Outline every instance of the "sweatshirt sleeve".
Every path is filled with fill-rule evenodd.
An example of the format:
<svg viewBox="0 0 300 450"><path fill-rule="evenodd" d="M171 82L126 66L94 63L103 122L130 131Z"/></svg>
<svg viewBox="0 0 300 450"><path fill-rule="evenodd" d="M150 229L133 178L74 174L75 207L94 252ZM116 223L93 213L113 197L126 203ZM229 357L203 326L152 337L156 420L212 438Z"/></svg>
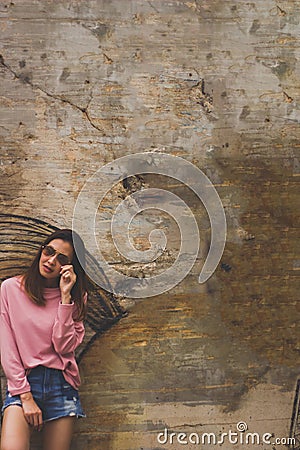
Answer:
<svg viewBox="0 0 300 450"><path fill-rule="evenodd" d="M62 355L72 352L80 345L83 340L85 332L84 325L82 321L74 321L73 319L74 303L69 304L65 304L59 303L57 315L54 324L52 336L52 341L54 348L56 352ZM86 295L85 300L86 302Z"/></svg>
<svg viewBox="0 0 300 450"><path fill-rule="evenodd" d="M7 291L5 282L3 282L0 291L0 307L1 311L0 322L0 340L1 364L7 379L8 385L8 390L11 395L18 395L30 391L30 385L28 382L16 342L14 332L11 326L8 298L9 294Z"/></svg>

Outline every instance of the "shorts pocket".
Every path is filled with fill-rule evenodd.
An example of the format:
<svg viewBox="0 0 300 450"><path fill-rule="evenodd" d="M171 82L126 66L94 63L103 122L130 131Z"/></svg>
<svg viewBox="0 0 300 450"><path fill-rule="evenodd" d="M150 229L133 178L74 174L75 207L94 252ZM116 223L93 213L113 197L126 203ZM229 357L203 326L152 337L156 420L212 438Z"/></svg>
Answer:
<svg viewBox="0 0 300 450"><path fill-rule="evenodd" d="M64 379L61 386L62 386L63 390L67 389L71 389L74 390L73 386Z"/></svg>

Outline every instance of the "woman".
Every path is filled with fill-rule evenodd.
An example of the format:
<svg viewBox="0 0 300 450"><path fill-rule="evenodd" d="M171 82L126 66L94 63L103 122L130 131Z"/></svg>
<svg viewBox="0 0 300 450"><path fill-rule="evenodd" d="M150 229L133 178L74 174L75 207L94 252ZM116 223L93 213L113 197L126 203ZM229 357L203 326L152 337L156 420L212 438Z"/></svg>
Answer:
<svg viewBox="0 0 300 450"><path fill-rule="evenodd" d="M1 450L29 450L31 430L44 430L44 450L69 450L71 441L74 422L76 417L84 417L78 394L80 378L74 352L85 336L83 321L85 314L87 293L85 272L79 261L84 265L85 248L81 238L70 229L63 229L55 232L46 239L39 250L30 267L24 275L7 279L1 284L1 363L7 379L7 393L2 410L3 416L1 443Z"/></svg>

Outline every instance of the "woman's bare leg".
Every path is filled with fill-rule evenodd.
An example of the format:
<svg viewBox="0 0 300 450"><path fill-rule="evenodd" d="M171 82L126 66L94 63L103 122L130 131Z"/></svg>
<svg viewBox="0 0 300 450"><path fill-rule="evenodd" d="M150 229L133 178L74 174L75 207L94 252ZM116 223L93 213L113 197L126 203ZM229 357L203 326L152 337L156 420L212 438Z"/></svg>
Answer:
<svg viewBox="0 0 300 450"><path fill-rule="evenodd" d="M1 450L29 450L30 445L30 441L31 429L26 420L23 413L23 409L17 405L9 405L4 411L1 434Z"/></svg>
<svg viewBox="0 0 300 450"><path fill-rule="evenodd" d="M44 441L43 450L69 450L71 443L75 418L73 417L67 416L44 423Z"/></svg>

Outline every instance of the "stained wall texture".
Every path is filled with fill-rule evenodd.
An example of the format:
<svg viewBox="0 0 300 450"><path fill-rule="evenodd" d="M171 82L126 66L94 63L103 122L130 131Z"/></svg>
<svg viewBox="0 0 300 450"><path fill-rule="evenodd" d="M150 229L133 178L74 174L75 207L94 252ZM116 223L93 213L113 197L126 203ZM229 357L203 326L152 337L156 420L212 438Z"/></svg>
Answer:
<svg viewBox="0 0 300 450"><path fill-rule="evenodd" d="M180 244L180 235L173 219L161 211L145 212L133 226L136 245L142 250L148 248L148 232L157 227L163 229L168 239L168 247L155 266L135 264L119 255L107 230L114 209L127 195L140 188L159 187L174 192L188 203L198 222L201 246L197 262L187 277L169 292L143 300L121 299L129 314L95 340L81 361L82 399L88 417L77 425L72 449L98 450L179 449L184 443L157 440L158 432L217 433L236 431L237 422L246 421L250 432L270 433L279 438L289 434L296 383L299 373L299 220L299 37L300 3L292 0L222 1L129 0L45 1L29 0L9 2L0 0L1 200L2 213L38 219L57 227L71 226L74 206L83 184L102 165L122 156L147 151L163 152L184 158L203 170L216 187L224 206L228 227L225 251L216 272L205 285L198 285L198 276L206 256L210 240L209 220L202 204L187 187L164 177L144 175L120 184L109 192L102 208L105 214L106 232L99 240L109 262L124 273L139 276L149 276L173 263ZM190 441L184 448L196 448ZM282 444L275 444L276 449L287 448ZM206 442L201 448L207 449L212 446ZM235 449L246 447L239 442ZM34 445L39 448L38 435Z"/></svg>

